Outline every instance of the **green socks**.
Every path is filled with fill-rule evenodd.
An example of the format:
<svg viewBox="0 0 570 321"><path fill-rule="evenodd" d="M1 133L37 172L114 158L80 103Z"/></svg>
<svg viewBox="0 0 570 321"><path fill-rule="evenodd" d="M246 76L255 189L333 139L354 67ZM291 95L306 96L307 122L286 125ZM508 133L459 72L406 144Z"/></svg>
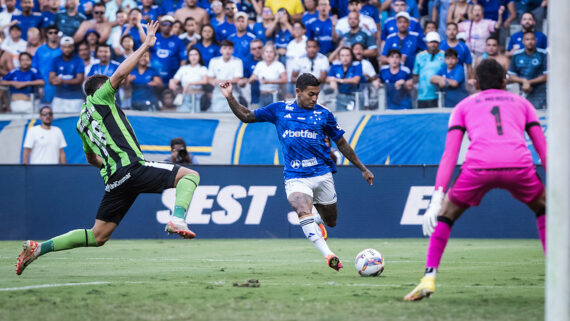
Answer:
<svg viewBox="0 0 570 321"><path fill-rule="evenodd" d="M40 256L49 252L54 251L58 251L70 249L80 247L96 247L97 245L92 229L77 229L51 239L40 244Z"/></svg>
<svg viewBox="0 0 570 321"><path fill-rule="evenodd" d="M189 174L182 177L179 181L176 187L176 197L174 210L173 215L175 217L184 219L188 208L193 196L193 194L200 181L200 177L195 174Z"/></svg>

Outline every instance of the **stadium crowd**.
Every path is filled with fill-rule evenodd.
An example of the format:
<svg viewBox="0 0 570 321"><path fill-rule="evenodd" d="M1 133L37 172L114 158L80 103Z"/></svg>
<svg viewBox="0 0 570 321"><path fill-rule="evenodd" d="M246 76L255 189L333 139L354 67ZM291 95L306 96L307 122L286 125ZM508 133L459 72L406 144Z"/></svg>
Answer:
<svg viewBox="0 0 570 321"><path fill-rule="evenodd" d="M231 80L241 103L251 108L294 97L294 83L301 73L312 73L323 83L321 102L338 110L373 109L400 109L452 106L475 90L474 67L484 59L496 59L508 72L509 90L521 93L538 109L546 108L547 55L546 16L546 0L225 0L40 0L3 0L0 15L0 110L4 112L30 113L50 104L54 112L78 113L85 98L82 85L86 78L97 73L111 76L121 62L138 48L144 40L147 23L153 19L160 22L156 45L144 55L117 94L117 102L122 108L149 111L186 112L230 112L218 85L222 80Z"/></svg>

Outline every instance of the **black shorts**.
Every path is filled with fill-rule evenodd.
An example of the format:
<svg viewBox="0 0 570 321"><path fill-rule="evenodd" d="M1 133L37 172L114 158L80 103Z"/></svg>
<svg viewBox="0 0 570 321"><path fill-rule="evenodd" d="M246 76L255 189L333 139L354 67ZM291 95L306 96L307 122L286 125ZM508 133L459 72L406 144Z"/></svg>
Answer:
<svg viewBox="0 0 570 321"><path fill-rule="evenodd" d="M111 177L105 187L105 193L99 207L97 214L96 219L109 222L119 223L127 212L140 193L161 193L166 189L174 187L176 175L180 167L179 165L154 162L146 162L146 165L135 163L120 169Z"/></svg>

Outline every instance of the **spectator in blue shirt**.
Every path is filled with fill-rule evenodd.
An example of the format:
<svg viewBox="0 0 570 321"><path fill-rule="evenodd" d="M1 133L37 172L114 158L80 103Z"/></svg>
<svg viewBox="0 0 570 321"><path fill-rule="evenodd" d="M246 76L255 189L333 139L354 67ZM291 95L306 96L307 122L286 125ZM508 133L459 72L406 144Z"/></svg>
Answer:
<svg viewBox="0 0 570 321"><path fill-rule="evenodd" d="M60 9L60 1L58 0L49 0L47 8L41 12L42 21L41 26L44 29L55 24L55 16L59 13Z"/></svg>
<svg viewBox="0 0 570 321"><path fill-rule="evenodd" d="M439 49L440 37L438 32L431 32L426 35L427 50L421 52L416 58L413 70L413 78L415 83L418 83L418 96L417 100L418 108L438 107L438 95L435 87L430 81L432 76L436 74L445 64L444 52Z"/></svg>
<svg viewBox="0 0 570 321"><path fill-rule="evenodd" d="M55 18L55 23L59 30L66 36L73 37L79 28L83 21L87 20L86 16L78 12L78 0L66 0L65 11L58 13Z"/></svg>
<svg viewBox="0 0 570 321"><path fill-rule="evenodd" d="M44 90L44 94L41 100L42 103L51 103L55 93L55 87L49 83L49 73L54 59L62 54L59 45L59 38L58 33L59 31L55 25L50 25L46 30L47 42L38 48L32 60L32 66L40 72L45 83L43 88Z"/></svg>
<svg viewBox="0 0 570 321"><path fill-rule="evenodd" d="M137 50L146 38L146 21L144 25L142 22L142 15L141 10L137 8L134 8L129 11L128 18L128 23L122 29L121 36L128 34L132 37L134 44L134 50Z"/></svg>
<svg viewBox="0 0 570 321"><path fill-rule="evenodd" d="M363 5L360 11L360 13L361 13L370 17L374 19L374 20L377 25L377 30L381 30L381 24L380 26L381 21L379 12L377 7L371 4L369 0L363 0Z"/></svg>
<svg viewBox="0 0 570 321"><path fill-rule="evenodd" d="M262 61L263 42L259 39L254 39L250 44L250 54L243 62L243 74L244 78L240 79L238 82L239 85L243 87L247 83L249 78L252 76L256 66L258 62ZM258 104L260 99L260 87L259 81L250 82L251 94L251 104Z"/></svg>
<svg viewBox="0 0 570 321"><path fill-rule="evenodd" d="M527 32L534 32L536 39L536 47L542 49L546 49L548 45L547 40L547 36L543 33L539 31L536 31L536 23L534 14L530 12L526 12L521 16L520 23L523 30L511 35L507 48L507 55L511 56L517 51L524 48L523 41L523 34Z"/></svg>
<svg viewBox="0 0 570 321"><path fill-rule="evenodd" d="M255 35L247 31L248 23L248 18L246 12L238 12L235 17L235 22L236 32L227 38L234 43L234 56L239 58L243 61L249 54L251 41L255 39Z"/></svg>
<svg viewBox="0 0 570 321"><path fill-rule="evenodd" d="M389 35L398 33L397 20L396 15L400 12L406 12L407 8L406 0L393 0L391 7L395 14L395 15L385 20L383 25L381 29L381 39L384 43ZM409 17L409 26L408 28L409 32L416 32L423 39L424 33L420 24L417 19L408 15Z"/></svg>
<svg viewBox="0 0 570 321"><path fill-rule="evenodd" d="M25 113L31 113L33 110L33 103L30 96L34 91L34 86L44 86L44 81L40 73L35 68L31 68L32 64L32 56L26 52L19 53L19 61L20 67L11 71L0 80L0 85L5 86L10 86L11 102L11 108L12 112Z"/></svg>
<svg viewBox="0 0 570 321"><path fill-rule="evenodd" d="M154 70L158 71L163 83L167 84L177 71L181 64L184 64L187 59L187 51L185 45L179 37L171 34L172 26L174 22L174 17L166 15L160 19L160 34L156 34L156 43L151 49L151 65Z"/></svg>
<svg viewBox="0 0 570 321"><path fill-rule="evenodd" d="M220 24L224 22L225 22L225 14L223 4L220 0L215 0L210 3L209 17L210 15L210 23L214 28L214 29Z"/></svg>
<svg viewBox="0 0 570 321"><path fill-rule="evenodd" d="M317 1L315 0L306 0L302 2L304 3L305 11L302 16L301 20L305 26L306 26L313 22L317 19L318 14L317 9Z"/></svg>
<svg viewBox="0 0 570 321"><path fill-rule="evenodd" d="M150 52L145 52L139 60L137 66L130 74L127 78L125 86L132 88L131 105L131 109L146 111L152 110L153 111L158 109L157 89L162 87L163 83L159 74L159 73L149 66L150 58Z"/></svg>
<svg viewBox="0 0 570 321"><path fill-rule="evenodd" d="M215 30L216 34L216 39L221 42L221 41L225 40L236 31L235 24L234 26L235 21L235 17L238 12L236 4L231 1L225 2L224 8L226 17L226 21L218 25Z"/></svg>
<svg viewBox="0 0 570 321"><path fill-rule="evenodd" d="M450 48L455 49L458 55L458 65L465 65L467 69L467 73L470 78L473 74L472 62L472 57L469 49L465 43L457 39L458 27L456 23L452 22L447 24L446 33L447 39L442 40L439 49L445 51Z"/></svg>
<svg viewBox="0 0 570 321"><path fill-rule="evenodd" d="M352 110L358 108L355 105L356 100L355 95L359 90L359 86L362 75L362 66L360 62L354 60L352 50L347 47L341 49L339 54L340 62L333 64L328 73L327 81L333 90L338 91L336 104L337 110Z"/></svg>
<svg viewBox="0 0 570 321"><path fill-rule="evenodd" d="M18 25L21 29L22 33L22 39L27 40L27 33L28 29L33 27L41 29L42 25L42 19L41 14L36 12L32 12L33 6L33 0L21 0L20 5L21 3L21 8L22 12L21 15L12 15L12 21L19 21Z"/></svg>
<svg viewBox="0 0 570 321"><path fill-rule="evenodd" d="M402 54L402 63L410 69L413 69L415 58L416 60L416 54L420 51L426 49L426 45L418 33L409 31L409 20L410 18L408 13L404 11L397 14L396 18L397 20L398 33L390 35L387 39L382 51L382 55L381 60L383 64L387 63L387 54L390 49L398 49Z"/></svg>
<svg viewBox="0 0 570 321"><path fill-rule="evenodd" d="M207 24L202 26L200 32L201 40L192 47L199 50L205 66L208 67L209 63L212 58L217 57L221 55L220 51L220 47L216 39L214 29L211 25Z"/></svg>
<svg viewBox="0 0 570 321"><path fill-rule="evenodd" d="M525 48L518 51L512 56L510 67L508 71L509 75L508 81L521 84L521 88L525 96L533 105L537 109L545 109L547 104L546 95L547 69L547 51L536 47L536 38L535 33L531 31L527 31L523 36L523 41Z"/></svg>
<svg viewBox="0 0 570 321"><path fill-rule="evenodd" d="M140 5L138 7L141 11L143 19L147 20L147 22L153 21L157 21L158 17L164 14L160 6L156 5L155 5L153 0L142 0Z"/></svg>
<svg viewBox="0 0 570 321"><path fill-rule="evenodd" d="M52 104L54 112L75 113L79 112L84 101L82 85L84 80L84 64L81 58L75 54L74 42L72 38L67 36L60 39L60 44L62 55L54 59L50 72L49 79L50 84L55 86L55 96Z"/></svg>
<svg viewBox="0 0 570 321"><path fill-rule="evenodd" d="M380 81L385 84L386 92L386 105L387 109L412 109L412 102L411 91L413 88L413 82L411 72L409 69L401 64L401 52L397 49L390 49L387 55L389 64L381 68L379 76Z"/></svg>
<svg viewBox="0 0 570 321"><path fill-rule="evenodd" d="M318 17L314 22L307 26L307 37L310 39L314 39L318 41L320 46L320 52L325 55L333 51L334 49L333 41L337 40L338 36L335 30L332 20L329 15L330 15L330 10L331 8L328 0L318 0Z"/></svg>
<svg viewBox="0 0 570 321"><path fill-rule="evenodd" d="M276 24L275 18L272 11L270 7L263 7L262 12L262 21L254 24L252 31L254 35L255 33L256 38L262 40L264 45L268 40L273 40L273 31L275 30ZM314 1L310 0L308 1Z"/></svg>
<svg viewBox="0 0 570 321"><path fill-rule="evenodd" d="M364 57L377 57L377 46L375 38L372 34L367 31L362 29L360 25L359 13L353 11L348 14L348 23L350 27L350 31L340 36L341 40L344 39L344 46L352 47L356 42L362 45L364 49Z"/></svg>
<svg viewBox="0 0 570 321"><path fill-rule="evenodd" d="M87 76L98 75L105 75L109 77L118 69L119 63L111 60L111 49L109 45L105 44L98 44L96 51L96 58L99 59L99 63L94 64L91 68Z"/></svg>
<svg viewBox="0 0 570 321"><path fill-rule="evenodd" d="M287 47L293 38L292 34L293 30L292 21L290 16L288 12L285 8L280 8L276 14L276 26L273 34L275 46L279 55L279 61L286 65L286 59Z"/></svg>
<svg viewBox="0 0 570 321"><path fill-rule="evenodd" d="M418 18L420 17L417 0L403 0L406 4L406 11L411 17ZM391 16L395 16L398 12L392 7L391 6L390 15Z"/></svg>
<svg viewBox="0 0 570 321"><path fill-rule="evenodd" d="M445 52L445 64L437 73L437 74L431 77L430 82L435 85L439 86L440 90L445 93L444 107L455 107L458 103L469 95L465 87L465 76L463 67L464 66L458 63L458 54L456 50L452 48L448 48Z"/></svg>

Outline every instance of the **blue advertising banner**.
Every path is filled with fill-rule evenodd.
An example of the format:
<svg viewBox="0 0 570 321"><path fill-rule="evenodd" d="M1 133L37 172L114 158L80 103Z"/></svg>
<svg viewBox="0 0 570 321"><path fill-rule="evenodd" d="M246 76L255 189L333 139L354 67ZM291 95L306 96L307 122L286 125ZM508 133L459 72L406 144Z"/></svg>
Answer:
<svg viewBox="0 0 570 321"><path fill-rule="evenodd" d="M286 199L282 178L282 166L212 166L195 166L201 175L201 182L195 193L186 218L199 238L295 238L304 237L295 215L291 210ZM105 188L96 168L80 165L54 166L31 166L5 165L0 167L0 229L0 240L32 239L43 240L76 228L87 228L92 226ZM329 229L329 238L370 238L421 237L422 216L430 201L437 166L370 166L376 178L373 186L369 186L356 168L342 165L334 176L338 199L339 217L337 227ZM468 210L454 226L452 236L476 238L537 238L534 215L525 205L513 199L505 190L493 190L484 198L481 206ZM174 206L175 190L170 188L161 194L141 194L115 232L112 238L165 238L164 226Z"/></svg>

